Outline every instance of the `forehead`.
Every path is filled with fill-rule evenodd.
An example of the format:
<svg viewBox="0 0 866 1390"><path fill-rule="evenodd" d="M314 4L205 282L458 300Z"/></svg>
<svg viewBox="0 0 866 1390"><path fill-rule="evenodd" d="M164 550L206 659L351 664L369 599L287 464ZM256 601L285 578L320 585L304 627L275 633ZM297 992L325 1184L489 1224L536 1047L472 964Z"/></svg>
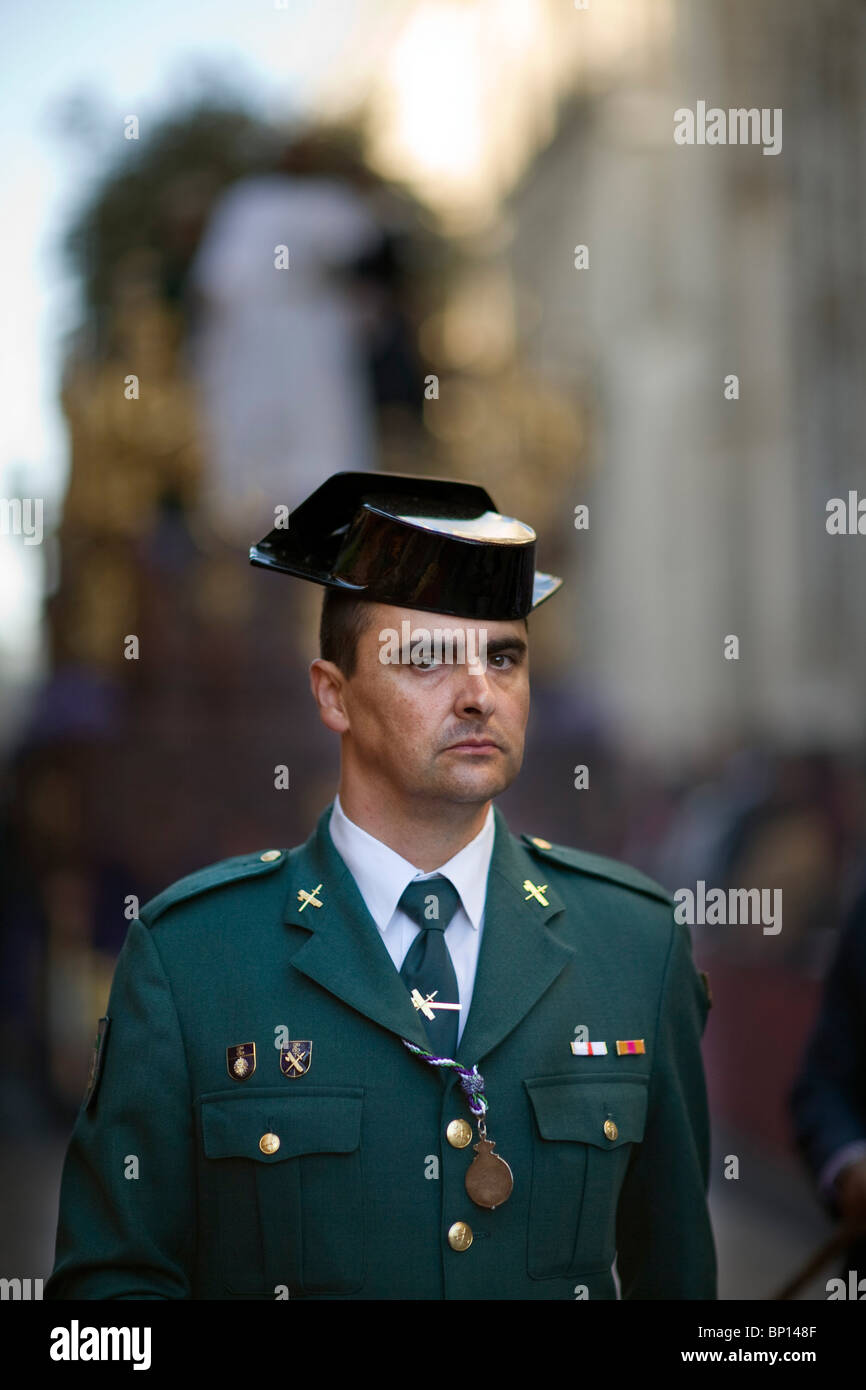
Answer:
<svg viewBox="0 0 866 1390"><path fill-rule="evenodd" d="M366 637L376 640L381 630L392 629L401 633L403 623L408 623L410 632L419 629L447 629L453 631L486 631L488 641L516 636L526 641L526 630L523 619L502 620L465 618L449 614L437 614L422 610L399 607L377 603L371 603Z"/></svg>

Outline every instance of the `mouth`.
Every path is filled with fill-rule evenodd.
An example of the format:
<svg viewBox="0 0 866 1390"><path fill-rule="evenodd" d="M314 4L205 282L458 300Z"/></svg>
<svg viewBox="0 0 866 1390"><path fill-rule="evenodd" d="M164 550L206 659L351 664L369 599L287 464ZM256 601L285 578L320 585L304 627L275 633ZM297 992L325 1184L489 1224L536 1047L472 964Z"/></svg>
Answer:
<svg viewBox="0 0 866 1390"><path fill-rule="evenodd" d="M478 754L501 751L500 745L489 739L479 738L468 738L449 746L445 751L453 751Z"/></svg>

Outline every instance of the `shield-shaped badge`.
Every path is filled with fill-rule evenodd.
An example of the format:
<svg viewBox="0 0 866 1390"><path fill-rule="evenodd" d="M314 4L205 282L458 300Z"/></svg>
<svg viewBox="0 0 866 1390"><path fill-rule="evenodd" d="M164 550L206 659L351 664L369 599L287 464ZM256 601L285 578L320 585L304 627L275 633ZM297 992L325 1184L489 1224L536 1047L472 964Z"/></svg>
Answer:
<svg viewBox="0 0 866 1390"><path fill-rule="evenodd" d="M309 1039L305 1041L290 1041L287 1047L280 1047L280 1068L285 1077L296 1078L306 1073L309 1069L311 1062L312 1043Z"/></svg>
<svg viewBox="0 0 866 1390"><path fill-rule="evenodd" d="M247 1080L254 1073L256 1066L256 1047L254 1042L226 1047L226 1058L228 1074L234 1080L241 1082Z"/></svg>

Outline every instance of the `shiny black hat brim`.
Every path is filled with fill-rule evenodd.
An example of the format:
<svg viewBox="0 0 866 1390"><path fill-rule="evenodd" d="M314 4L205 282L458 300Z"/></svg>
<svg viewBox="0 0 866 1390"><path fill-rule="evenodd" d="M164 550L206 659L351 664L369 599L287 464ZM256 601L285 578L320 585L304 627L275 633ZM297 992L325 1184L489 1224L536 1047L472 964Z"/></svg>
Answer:
<svg viewBox="0 0 866 1390"><path fill-rule="evenodd" d="M385 601L373 597L367 585L355 585L323 573L319 573L281 562L272 555L261 551L259 546L252 546L249 552L250 561L253 565L287 574L330 588L376 602ZM563 582L563 578L536 570L534 574L531 607L531 612L558 591ZM470 614L453 612L447 608L430 608L425 610L446 613L452 616L468 617ZM401 604L400 607L418 607L419 611L425 611L422 604Z"/></svg>

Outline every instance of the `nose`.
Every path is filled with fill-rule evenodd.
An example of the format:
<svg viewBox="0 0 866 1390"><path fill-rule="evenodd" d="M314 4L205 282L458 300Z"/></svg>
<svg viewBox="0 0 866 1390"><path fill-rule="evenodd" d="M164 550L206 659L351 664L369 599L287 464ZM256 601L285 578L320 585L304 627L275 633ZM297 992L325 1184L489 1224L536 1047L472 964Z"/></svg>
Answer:
<svg viewBox="0 0 866 1390"><path fill-rule="evenodd" d="M466 664L455 667L455 680L457 684L454 703L454 712L462 717L477 716L489 717L495 709L495 697L491 683L488 679L485 669Z"/></svg>

